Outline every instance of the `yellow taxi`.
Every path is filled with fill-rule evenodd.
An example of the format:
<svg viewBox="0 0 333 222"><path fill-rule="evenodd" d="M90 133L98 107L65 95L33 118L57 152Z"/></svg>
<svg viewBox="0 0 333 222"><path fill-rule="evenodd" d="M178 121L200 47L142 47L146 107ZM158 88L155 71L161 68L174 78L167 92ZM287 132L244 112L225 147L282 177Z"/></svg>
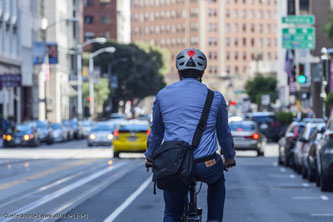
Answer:
<svg viewBox="0 0 333 222"><path fill-rule="evenodd" d="M114 132L113 149L114 147L114 157L118 159L120 151L121 152L144 152L147 148L147 139L150 132L150 129L149 122L147 121L131 120L118 125L118 126Z"/></svg>

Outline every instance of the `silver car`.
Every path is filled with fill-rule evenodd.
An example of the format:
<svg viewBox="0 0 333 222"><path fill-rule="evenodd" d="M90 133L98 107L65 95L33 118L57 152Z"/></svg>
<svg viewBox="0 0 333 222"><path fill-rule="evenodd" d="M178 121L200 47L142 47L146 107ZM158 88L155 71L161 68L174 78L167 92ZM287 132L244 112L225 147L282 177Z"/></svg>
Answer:
<svg viewBox="0 0 333 222"><path fill-rule="evenodd" d="M229 125L231 129L231 133L233 137L234 142L234 146L236 150L252 150L257 151L258 156L260 156L264 154L264 143L265 139L263 135L258 129L257 124L253 121L230 121Z"/></svg>
<svg viewBox="0 0 333 222"><path fill-rule="evenodd" d="M112 124L105 122L101 123L99 123L95 125L89 133L88 137L87 138L87 142L88 146L101 145L107 146L111 146L113 141L114 136L113 134L115 129L117 125L116 124Z"/></svg>

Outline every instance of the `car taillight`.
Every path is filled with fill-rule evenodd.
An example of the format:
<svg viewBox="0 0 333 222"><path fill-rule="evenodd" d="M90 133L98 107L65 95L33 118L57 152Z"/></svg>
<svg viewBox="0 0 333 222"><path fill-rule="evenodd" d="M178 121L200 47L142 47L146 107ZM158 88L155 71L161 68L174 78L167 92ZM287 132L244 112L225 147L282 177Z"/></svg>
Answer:
<svg viewBox="0 0 333 222"><path fill-rule="evenodd" d="M275 123L272 123L271 127L272 126L273 127L277 127L281 125L277 122L273 122Z"/></svg>
<svg viewBox="0 0 333 222"><path fill-rule="evenodd" d="M31 139L35 138L34 137L33 133L32 135L31 133L29 137L31 138L29 139Z"/></svg>
<svg viewBox="0 0 333 222"><path fill-rule="evenodd" d="M333 163L330 167L331 170L333 170Z"/></svg>
<svg viewBox="0 0 333 222"><path fill-rule="evenodd" d="M254 140L258 140L260 138L259 134L255 133L252 135L252 137Z"/></svg>
<svg viewBox="0 0 333 222"><path fill-rule="evenodd" d="M330 133L329 136L330 139L333 139L333 133Z"/></svg>
<svg viewBox="0 0 333 222"><path fill-rule="evenodd" d="M114 136L117 137L119 136L119 131L117 130L115 131L114 132Z"/></svg>
<svg viewBox="0 0 333 222"><path fill-rule="evenodd" d="M147 135L148 137L151 131L149 130L147 130Z"/></svg>

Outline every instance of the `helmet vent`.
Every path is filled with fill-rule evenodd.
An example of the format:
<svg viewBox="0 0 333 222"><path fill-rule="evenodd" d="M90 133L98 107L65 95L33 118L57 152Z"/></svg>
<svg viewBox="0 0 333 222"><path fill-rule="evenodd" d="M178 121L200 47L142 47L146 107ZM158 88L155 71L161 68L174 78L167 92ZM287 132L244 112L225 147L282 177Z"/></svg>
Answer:
<svg viewBox="0 0 333 222"><path fill-rule="evenodd" d="M206 59L203 57L201 56L197 57L205 61Z"/></svg>
<svg viewBox="0 0 333 222"><path fill-rule="evenodd" d="M179 59L177 60L184 58L184 56L182 55L176 58Z"/></svg>
<svg viewBox="0 0 333 222"><path fill-rule="evenodd" d="M184 65L184 62L178 64L181 66Z"/></svg>
<svg viewBox="0 0 333 222"><path fill-rule="evenodd" d="M203 66L203 64L198 62L199 67L200 66Z"/></svg>
<svg viewBox="0 0 333 222"><path fill-rule="evenodd" d="M196 65L193 60L192 58L192 56L186 64L187 67L196 67Z"/></svg>

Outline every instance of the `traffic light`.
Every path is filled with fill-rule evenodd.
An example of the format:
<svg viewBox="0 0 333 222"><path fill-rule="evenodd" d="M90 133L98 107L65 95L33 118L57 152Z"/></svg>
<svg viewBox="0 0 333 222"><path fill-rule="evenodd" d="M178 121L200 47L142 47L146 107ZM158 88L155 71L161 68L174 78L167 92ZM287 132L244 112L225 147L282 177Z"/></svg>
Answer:
<svg viewBox="0 0 333 222"><path fill-rule="evenodd" d="M90 103L92 99L89 95L88 100Z"/></svg>
<svg viewBox="0 0 333 222"><path fill-rule="evenodd" d="M304 64L299 64L299 75L297 79L297 81L301 84L305 84L307 81L307 79L304 72Z"/></svg>
<svg viewBox="0 0 333 222"><path fill-rule="evenodd" d="M232 101L229 102L230 106L235 106L236 104L236 102L232 100Z"/></svg>

